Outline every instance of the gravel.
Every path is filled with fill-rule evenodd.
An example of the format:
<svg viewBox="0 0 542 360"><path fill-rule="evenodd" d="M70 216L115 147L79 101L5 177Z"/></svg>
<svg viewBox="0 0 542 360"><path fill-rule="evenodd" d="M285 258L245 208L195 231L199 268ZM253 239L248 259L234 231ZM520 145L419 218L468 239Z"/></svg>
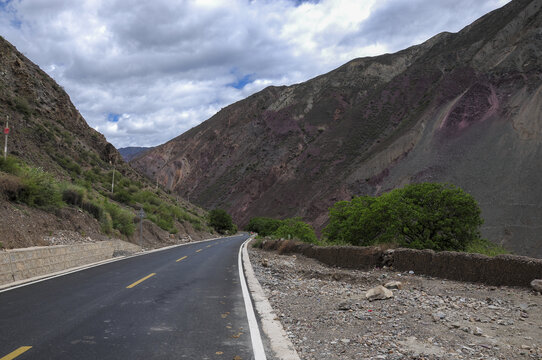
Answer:
<svg viewBox="0 0 542 360"><path fill-rule="evenodd" d="M298 255L282 255L248 247L255 273L279 319L302 359L542 359L542 296L528 288L494 287L478 284L464 283L420 276L410 272L400 273L385 269L375 269L368 271L348 270L328 267L314 260ZM364 295L369 289L399 280L402 289L392 289L393 297L389 299L369 301Z"/></svg>

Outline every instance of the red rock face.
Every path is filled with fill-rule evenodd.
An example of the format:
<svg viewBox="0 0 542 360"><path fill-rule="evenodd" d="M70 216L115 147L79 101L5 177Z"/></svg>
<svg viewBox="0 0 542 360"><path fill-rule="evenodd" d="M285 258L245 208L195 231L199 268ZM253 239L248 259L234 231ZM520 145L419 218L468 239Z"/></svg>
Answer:
<svg viewBox="0 0 542 360"><path fill-rule="evenodd" d="M494 87L490 84L475 83L462 94L455 104L446 115L439 129L447 136L459 135L474 123L484 121L494 115L496 115L499 108L499 102Z"/></svg>
<svg viewBox="0 0 542 360"><path fill-rule="evenodd" d="M325 226L328 209L337 201L360 195L375 195L413 181L445 181L459 185L476 197L481 205L486 222L483 232L491 240L505 245L519 253L542 256L542 248L536 228L542 218L542 191L537 181L542 177L538 142L542 140L542 122L536 104L541 104L542 39L538 31L542 25L541 0L512 2L456 34L441 34L425 43L394 54L354 60L327 74L291 87L270 87L244 100L227 107L199 126L133 161L133 166L158 179L163 185L207 208L225 207L242 227L253 216L291 217L299 215L320 229Z"/></svg>

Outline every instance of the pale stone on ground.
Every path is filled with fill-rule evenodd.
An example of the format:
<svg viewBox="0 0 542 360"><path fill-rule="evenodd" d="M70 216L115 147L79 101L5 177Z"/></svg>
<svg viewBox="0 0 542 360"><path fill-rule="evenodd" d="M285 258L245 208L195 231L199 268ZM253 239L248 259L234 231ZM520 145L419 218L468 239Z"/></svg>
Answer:
<svg viewBox="0 0 542 360"><path fill-rule="evenodd" d="M388 299L393 297L393 292L385 287L380 285L367 291L366 296L365 294L366 298L370 301L377 300L383 300Z"/></svg>

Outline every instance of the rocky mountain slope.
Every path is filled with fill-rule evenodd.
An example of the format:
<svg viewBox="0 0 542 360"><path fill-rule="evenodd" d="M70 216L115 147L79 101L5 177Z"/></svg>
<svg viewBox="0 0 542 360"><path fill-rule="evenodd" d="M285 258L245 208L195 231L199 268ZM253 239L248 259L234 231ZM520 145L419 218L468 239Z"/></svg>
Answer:
<svg viewBox="0 0 542 360"><path fill-rule="evenodd" d="M442 33L421 44L393 54L356 59L327 74L293 86L271 87L227 107L199 126L133 160L131 164L170 189L207 208L218 206L226 208L242 226L253 216L302 217L320 229L326 224L328 208L335 202L364 194L375 195L410 182L433 181L448 182L461 186L480 202L485 220L483 235L519 254L542 257L542 243L539 239L542 228L541 146L542 136L542 0L515 0L481 18L458 33Z"/></svg>
<svg viewBox="0 0 542 360"><path fill-rule="evenodd" d="M118 150L123 159L127 162L131 160L142 153L143 152L151 148L147 147L125 147L123 148L119 148Z"/></svg>
<svg viewBox="0 0 542 360"><path fill-rule="evenodd" d="M149 246L158 246L162 243L170 241L170 232L177 232L176 238L189 234L194 237L203 236L206 226L203 218L205 212L180 199L174 198L155 188L155 185L124 162L118 151L99 133L90 127L71 102L67 93L51 78L0 36L0 122L3 126L9 120L8 154L12 157L6 164L2 161L0 168L0 247L18 247L48 244L44 239L58 233L70 232L84 238L91 235L96 241L114 236L138 242L138 236L130 231L118 232L114 212L125 214L125 222L130 223L141 206L150 209L149 218L154 221L144 221L144 235ZM63 191L64 203L52 209L40 204L25 204L20 200L29 187L39 185L45 178L56 193ZM185 220L169 224L158 224L157 216L151 217L158 206L177 208ZM115 193L110 191L115 170ZM42 170L53 177L52 181L42 174ZM143 200L149 200L154 207L146 206ZM36 181L31 183L28 174L33 174Z"/></svg>

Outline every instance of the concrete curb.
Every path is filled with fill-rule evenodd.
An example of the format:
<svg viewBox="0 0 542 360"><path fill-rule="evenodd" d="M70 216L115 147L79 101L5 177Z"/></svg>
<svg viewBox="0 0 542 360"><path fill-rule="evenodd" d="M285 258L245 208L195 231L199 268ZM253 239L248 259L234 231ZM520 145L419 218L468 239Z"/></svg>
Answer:
<svg viewBox="0 0 542 360"><path fill-rule="evenodd" d="M286 360L300 360L300 358L281 324L278 319L254 273L249 257L247 247L251 239L245 242L242 249L244 274L246 278L251 296L254 302L255 307L261 319L262 329L269 339L270 345L275 354L277 359Z"/></svg>
<svg viewBox="0 0 542 360"><path fill-rule="evenodd" d="M70 268L56 272L25 279L0 285L0 293L47 280L66 275L98 266L135 257L141 256L182 246L195 244L205 242L226 238L229 237L220 237L218 238L213 238L181 244L178 244L152 250L139 252L132 255L117 257L83 265L76 267Z"/></svg>

